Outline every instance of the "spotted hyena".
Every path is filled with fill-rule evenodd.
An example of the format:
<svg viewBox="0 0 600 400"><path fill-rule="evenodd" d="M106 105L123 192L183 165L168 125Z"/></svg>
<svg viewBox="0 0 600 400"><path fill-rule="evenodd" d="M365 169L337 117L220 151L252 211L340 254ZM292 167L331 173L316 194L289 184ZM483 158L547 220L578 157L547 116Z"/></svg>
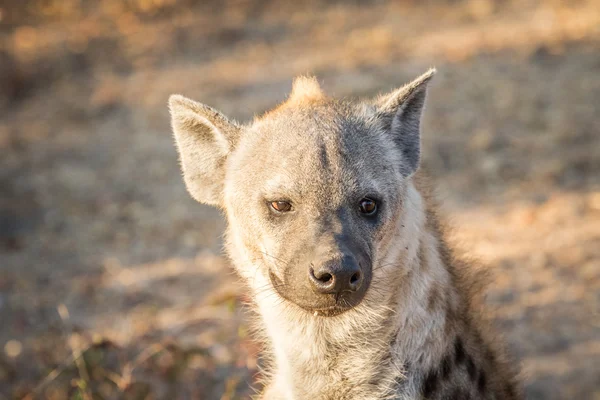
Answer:
<svg viewBox="0 0 600 400"><path fill-rule="evenodd" d="M227 216L226 248L236 270L250 288L270 360L262 399L310 399L353 400L382 399L515 399L520 397L512 369L497 350L473 306L472 281L468 276L469 267L453 255L446 245L421 171L420 123L428 84L436 71L430 70L410 83L381 97L365 101L345 101L325 96L315 78L302 77L295 79L292 92L284 103L246 125L236 123L214 109L175 94L169 99L173 127L187 189L197 201L221 208Z"/></svg>

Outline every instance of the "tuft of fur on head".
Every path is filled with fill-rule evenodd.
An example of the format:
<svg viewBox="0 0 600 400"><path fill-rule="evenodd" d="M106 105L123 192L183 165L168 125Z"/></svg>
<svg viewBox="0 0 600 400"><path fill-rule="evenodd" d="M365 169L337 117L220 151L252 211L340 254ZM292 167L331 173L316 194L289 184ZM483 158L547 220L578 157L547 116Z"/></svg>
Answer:
<svg viewBox="0 0 600 400"><path fill-rule="evenodd" d="M328 98L321 88L316 77L307 75L301 75L294 78L291 91L287 99L272 109L267 111L261 115L254 118L257 120L264 120L271 116L277 115L280 112L285 110L323 101Z"/></svg>
<svg viewBox="0 0 600 400"><path fill-rule="evenodd" d="M324 98L325 96L317 80L314 76L299 76L294 79L292 87L292 91L287 101L288 103L308 102L320 100Z"/></svg>

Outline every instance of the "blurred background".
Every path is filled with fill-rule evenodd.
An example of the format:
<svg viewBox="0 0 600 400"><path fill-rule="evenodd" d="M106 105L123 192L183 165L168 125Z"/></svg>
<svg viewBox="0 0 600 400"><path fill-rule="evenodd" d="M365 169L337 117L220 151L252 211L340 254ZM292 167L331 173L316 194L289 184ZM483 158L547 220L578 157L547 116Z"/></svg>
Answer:
<svg viewBox="0 0 600 400"><path fill-rule="evenodd" d="M455 229L451 241L494 272L487 301L512 353L521 361L528 399L600 399L600 1L466 0L427 1L123 0L1 0L0 5L0 399L248 399L258 375L258 345L250 339L243 292L221 250L224 221L216 210L195 203L185 191L169 126L167 97L177 92L213 106L238 119L247 120L285 99L295 75L314 72L328 93L338 96L371 96L398 86L434 65L440 71L432 84L424 124L424 162L437 182L444 212Z"/></svg>

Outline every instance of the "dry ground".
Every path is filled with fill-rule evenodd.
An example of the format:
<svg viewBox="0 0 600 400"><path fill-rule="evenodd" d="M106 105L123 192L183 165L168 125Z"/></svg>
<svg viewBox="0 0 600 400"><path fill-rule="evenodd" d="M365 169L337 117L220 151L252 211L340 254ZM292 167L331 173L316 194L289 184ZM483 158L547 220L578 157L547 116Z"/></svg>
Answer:
<svg viewBox="0 0 600 400"><path fill-rule="evenodd" d="M199 5L189 0L30 1L7 0L0 13L0 399L42 398L55 399L246 399L257 374L257 345L249 339L242 291L220 251L224 221L216 211L193 202L184 190L170 133L166 98L175 91L210 104L242 120L283 100L294 75L313 71L329 92L341 96L368 96L399 85L434 64L440 70L431 89L424 130L424 148L427 167L438 182L444 210L455 229L453 242L494 272L487 301L512 352L522 363L527 392L530 399L600 399L600 1L464 1L340 2L312 0L300 6L290 1L209 1Z"/></svg>

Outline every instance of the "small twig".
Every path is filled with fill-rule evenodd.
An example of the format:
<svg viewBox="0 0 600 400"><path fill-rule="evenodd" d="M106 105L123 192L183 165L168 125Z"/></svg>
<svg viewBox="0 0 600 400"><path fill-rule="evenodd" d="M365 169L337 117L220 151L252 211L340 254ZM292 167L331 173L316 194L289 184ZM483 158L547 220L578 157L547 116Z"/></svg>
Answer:
<svg viewBox="0 0 600 400"><path fill-rule="evenodd" d="M56 379L63 372L74 362L76 361L77 357L81 357L83 353L91 347L87 347L86 349L77 356L73 354L64 361L59 366L54 369L33 389L30 394L36 394L47 385ZM24 399L28 397L26 396Z"/></svg>
<svg viewBox="0 0 600 400"><path fill-rule="evenodd" d="M139 353L133 361L128 363L124 366L121 378L123 385L118 385L121 390L127 387L131 382L133 372L137 367L156 354L165 349L161 344L156 343L149 346Z"/></svg>
<svg viewBox="0 0 600 400"><path fill-rule="evenodd" d="M104 376L111 381L122 391L126 390L129 386L131 384L133 372L136 368L157 353L165 349L161 344L155 343L141 351L132 362L128 362L123 369L121 375L111 371L104 370Z"/></svg>
<svg viewBox="0 0 600 400"><path fill-rule="evenodd" d="M79 387L85 400L93 400L93 399L89 390L89 385L90 379L86 368L85 361L82 356L84 352L78 347L76 349L72 342L68 341L76 367L78 371L80 379L84 382L85 386L83 387ZM70 314L66 306L62 303L56 308L64 324L68 329L69 336L74 336L72 325L70 322Z"/></svg>

